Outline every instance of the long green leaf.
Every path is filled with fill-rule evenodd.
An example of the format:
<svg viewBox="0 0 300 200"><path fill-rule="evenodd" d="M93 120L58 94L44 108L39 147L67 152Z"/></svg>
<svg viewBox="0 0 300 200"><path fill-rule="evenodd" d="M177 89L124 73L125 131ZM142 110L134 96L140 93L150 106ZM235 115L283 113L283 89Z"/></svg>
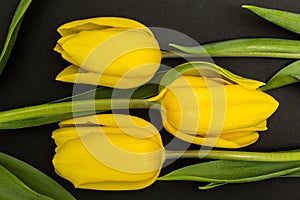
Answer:
<svg viewBox="0 0 300 200"><path fill-rule="evenodd" d="M0 167L0 199L6 200L10 199L17 200L53 200L53 199L46 196L40 194L34 191L28 187L20 180L16 177L9 171L3 167L1 165Z"/></svg>
<svg viewBox="0 0 300 200"><path fill-rule="evenodd" d="M249 39L237 39L218 42L213 43L205 44L201 46L195 46L191 47L178 45L174 44L169 45L183 52L200 56L205 56L209 55L213 57L262 57L279 58L300 59L300 41L296 40L281 39L273 38L253 38Z"/></svg>
<svg viewBox="0 0 300 200"><path fill-rule="evenodd" d="M0 153L0 166L4 167L7 170L23 182L26 186L30 188L36 192L41 194L52 198L56 200L74 200L76 199L61 186L52 179L47 176L43 173L24 162L5 154ZM0 198L1 199L13 199L15 198ZM13 189L12 193L14 193L15 188L11 188ZM1 180L3 178L0 178L0 182ZM42 199L44 198L39 198ZM1 193L0 196L1 197Z"/></svg>
<svg viewBox="0 0 300 200"><path fill-rule="evenodd" d="M281 175L277 178L281 177L279 178L300 178L300 170L297 170L297 171L290 173ZM209 189L221 186L228 184L229 183L210 183L204 186L199 187L199 189Z"/></svg>
<svg viewBox="0 0 300 200"><path fill-rule="evenodd" d="M7 36L1 53L0 58L0 75L4 69L9 57L16 40L24 15L32 0L21 0L15 12L9 28Z"/></svg>
<svg viewBox="0 0 300 200"><path fill-rule="evenodd" d="M267 179L274 178L294 173L300 171L300 161L290 162L253 162L239 161L217 160L193 165L181 168L170 173L164 176L158 178L158 180L169 181L179 180L186 181L192 181L207 182L212 183L205 187L201 187L201 189L206 189L222 185L229 183L243 183L248 182L259 181Z"/></svg>
<svg viewBox="0 0 300 200"><path fill-rule="evenodd" d="M294 32L300 34L300 14L293 13L291 12L283 11L272 9L265 8L249 5L244 5L241 7L248 9L256 14L261 17L271 22L284 28Z"/></svg>
<svg viewBox="0 0 300 200"><path fill-rule="evenodd" d="M294 83L299 82L300 82L300 61L296 61L282 69L273 76L266 84L266 85L260 88L262 90L268 90L277 88Z"/></svg>

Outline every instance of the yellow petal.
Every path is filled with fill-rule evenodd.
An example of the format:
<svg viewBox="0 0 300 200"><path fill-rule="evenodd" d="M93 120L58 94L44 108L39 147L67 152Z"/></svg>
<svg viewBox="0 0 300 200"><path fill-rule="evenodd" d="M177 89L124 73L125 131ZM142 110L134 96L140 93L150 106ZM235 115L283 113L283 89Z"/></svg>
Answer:
<svg viewBox="0 0 300 200"><path fill-rule="evenodd" d="M199 145L215 147L222 148L233 148L231 149L239 148L247 146L256 142L259 137L258 133L256 132L244 132L229 134L224 134L226 135L221 134L217 137L212 137L208 136L204 137L199 135L192 135L179 131L167 122L164 126L168 132L172 134L176 137L191 144L195 144Z"/></svg>
<svg viewBox="0 0 300 200"><path fill-rule="evenodd" d="M127 77L125 76L120 77L112 75L106 74L101 74L95 73L80 69L80 68L74 65L73 65L66 68L65 69L57 75L56 80L59 81L71 83L80 83L94 85L99 85L108 87L124 89L137 87L147 82L152 78L154 74L151 74L148 76Z"/></svg>
<svg viewBox="0 0 300 200"><path fill-rule="evenodd" d="M138 22L131 20L120 18L98 18L82 20L68 23L59 28L63 36L58 42L54 50L61 53L62 57L76 66L79 66L87 72L82 71L80 75L79 83L83 83L99 85L118 88L132 88L144 84L152 78L160 66L161 56L159 45L157 41L150 30ZM74 70L68 70L58 76L59 81L74 82ZM99 80L97 74L105 75Z"/></svg>
<svg viewBox="0 0 300 200"><path fill-rule="evenodd" d="M67 23L63 25L58 28L58 32L63 36L72 34L77 33L81 31L98 30L108 28L112 28L131 29L142 29L148 33L149 35L153 36L152 32L144 25L136 21L130 19L115 17L100 17L96 18L93 18L74 21Z"/></svg>
<svg viewBox="0 0 300 200"><path fill-rule="evenodd" d="M66 128L54 130L52 134L52 138L54 139L57 146L57 147L55 150L56 152L66 143L70 141L70 140L74 140L88 135L92 132L91 129L88 128L82 129L82 127L78 128L79 129L72 127L68 127ZM80 131L80 135L78 134Z"/></svg>
<svg viewBox="0 0 300 200"><path fill-rule="evenodd" d="M59 124L60 127L66 127L78 125L87 125L85 126L94 125L99 125L111 127L131 127L135 124L136 125L145 127L146 126L152 126L151 124L143 119L133 116L124 115L120 114L98 114L100 115L95 115L82 117L61 121ZM132 121L133 122L135 123L133 125Z"/></svg>
<svg viewBox="0 0 300 200"><path fill-rule="evenodd" d="M158 130L150 123L146 121L143 119L133 116L124 115L118 114L101 114L97 115L94 115L83 117L61 121L59 124L60 127L64 127L85 126L89 126L98 125L108 127L119 127L129 135L140 138L145 137L149 137L158 134ZM162 144L161 141L160 144ZM54 134L55 136L55 131Z"/></svg>
<svg viewBox="0 0 300 200"><path fill-rule="evenodd" d="M224 122L222 131L226 132L234 130L246 130L249 128L256 127L273 114L276 110L279 104L273 97L263 92L256 90L248 90L243 88L238 85L227 85L224 86L226 97L223 97L225 102L220 102L220 104L212 104L212 98L211 94L213 90L223 89L219 87L205 88L193 87L192 91L186 87L174 88L172 92L167 92L163 98L162 101L167 113L167 120L169 123L183 131L189 132L196 132L195 128L195 124L198 124L197 132L204 133L208 132L211 128L213 129L214 123ZM199 105L193 105L192 101L197 101ZM211 121L212 117L214 117L215 121ZM224 116L226 120L222 120Z"/></svg>
<svg viewBox="0 0 300 200"><path fill-rule="evenodd" d="M161 99L164 110L161 112L165 128L177 137L183 140L197 144L227 148L239 148L251 144L257 140L258 136L257 131L262 131L267 129L266 124L266 119L270 117L276 110L279 104L273 97L259 90L252 90L246 89L240 85L223 83L219 79L207 80L200 77L184 76L178 78L164 90Z"/></svg>
<svg viewBox="0 0 300 200"><path fill-rule="evenodd" d="M91 155L82 144L80 140L71 140L62 148L57 152L53 160L54 165L57 173L61 176L69 180L77 187L82 188L102 190L129 190L140 189L146 187L151 184L155 181L158 175L160 170L156 170L151 172L135 173L130 173L118 170L110 167L95 158L94 155ZM117 159L122 163L127 163L130 161L123 157ZM157 161L152 160L148 161L161 165L160 161L157 158ZM90 140L92 142L98 138L91 137L95 135L91 135ZM135 163L139 165L139 163L133 162L129 164ZM108 153L104 151L104 153ZM145 163L146 165L149 163Z"/></svg>
<svg viewBox="0 0 300 200"><path fill-rule="evenodd" d="M65 53L63 48L62 45L69 39L77 35L73 34L73 35L69 35L61 38L58 40L56 45L54 49L54 51L58 52L58 53L62 54L62 57L68 61L70 62L74 62L72 58L69 56L64 54L67 54Z"/></svg>
<svg viewBox="0 0 300 200"><path fill-rule="evenodd" d="M61 45L65 53L74 60L73 64L81 67L86 70L99 73L118 74L118 75L128 73L136 75L141 75L153 73L158 69L161 58L161 55L159 50L159 46L155 38L136 30L119 32L114 29L104 29L106 30L94 31L84 31L79 33L74 37L70 38Z"/></svg>
<svg viewBox="0 0 300 200"><path fill-rule="evenodd" d="M63 51L63 50L60 44L56 44L56 46L54 48L55 51L59 53L62 53Z"/></svg>
<svg viewBox="0 0 300 200"><path fill-rule="evenodd" d="M226 105L226 118L224 126L224 130L230 130L248 127L255 126L259 124L271 116L275 112L279 105L279 103L271 96L261 91L257 90L245 90L240 88L236 85L225 86L226 90L226 99L228 103Z"/></svg>
<svg viewBox="0 0 300 200"><path fill-rule="evenodd" d="M135 117L124 115L119 115L106 114L102 115L83 117L78 119L66 120L60 123L61 128L53 132L53 137L57 145L56 152L53 162L56 172L61 176L71 181L77 187L82 188L102 190L127 190L140 189L146 187L155 181L160 171L164 158L164 150L160 135L153 125L142 119ZM132 131L132 135L127 133Z"/></svg>

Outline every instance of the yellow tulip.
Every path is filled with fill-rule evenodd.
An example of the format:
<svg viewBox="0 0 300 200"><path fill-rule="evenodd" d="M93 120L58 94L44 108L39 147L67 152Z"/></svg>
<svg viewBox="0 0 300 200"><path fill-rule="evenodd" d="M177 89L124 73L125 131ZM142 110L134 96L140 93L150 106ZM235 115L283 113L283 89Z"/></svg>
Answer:
<svg viewBox="0 0 300 200"><path fill-rule="evenodd" d="M254 80L248 79L238 76L218 67L222 72L223 76L213 76L211 75L206 78L192 73L178 77L156 97L149 100L152 101L160 100L163 108L161 113L166 130L175 136L185 141L201 145L225 148L240 148L254 143L259 137L257 131L262 131L267 130L266 124L266 119L272 115L276 110L279 104L273 97L261 91L256 89L265 83Z"/></svg>
<svg viewBox="0 0 300 200"><path fill-rule="evenodd" d="M125 115L102 114L102 115L84 117L75 119L67 120L60 123L61 128L54 131L52 136L57 144L56 153L53 159L55 170L59 175L73 183L75 187L80 188L102 190L132 190L144 188L148 186L154 182L158 176L164 160L164 150L161 138L156 128L149 123L139 118Z"/></svg>
<svg viewBox="0 0 300 200"><path fill-rule="evenodd" d="M60 53L64 59L65 59L73 64L68 67L57 76L56 80L67 82L72 82L99 85L117 88L131 88L139 86L145 83L151 79L160 66L161 56L159 45L152 32L144 25L136 21L124 18L110 17L102 17L75 21L63 25L57 29L62 37L58 41L54 50Z"/></svg>

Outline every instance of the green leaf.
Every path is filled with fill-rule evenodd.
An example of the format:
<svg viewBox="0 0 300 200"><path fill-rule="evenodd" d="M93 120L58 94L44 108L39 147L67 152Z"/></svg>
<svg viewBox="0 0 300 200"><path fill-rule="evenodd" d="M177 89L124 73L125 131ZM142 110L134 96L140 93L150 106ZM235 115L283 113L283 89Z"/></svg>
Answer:
<svg viewBox="0 0 300 200"><path fill-rule="evenodd" d="M193 181L208 182L212 184L210 184L199 188L204 189L215 187L229 183L243 183L248 182L259 181L267 179L274 178L290 174L300 171L300 161L288 162L255 162L239 161L217 160L193 165L181 168L170 173L164 176L158 178L158 180L169 181L179 180L186 181Z"/></svg>
<svg viewBox="0 0 300 200"><path fill-rule="evenodd" d="M249 39L237 39L218 42L211 43L200 46L195 46L191 47L178 45L174 44L169 45L183 52L200 56L205 56L209 55L213 57L260 57L281 58L300 59L300 41L296 40L281 39L271 38L253 38Z"/></svg>
<svg viewBox="0 0 300 200"><path fill-rule="evenodd" d="M249 5L244 5L241 7L248 9L253 12L257 14L259 16L277 25L294 32L300 34L300 14L293 13L291 12L283 11L272 9L265 8Z"/></svg>
<svg viewBox="0 0 300 200"><path fill-rule="evenodd" d="M24 162L5 154L0 153L0 164L1 168L4 168L12 174L5 176L11 176L11 175L15 176L12 181L19 181L15 179L20 179L23 183L23 185L14 187L12 183L11 187L7 187L6 189L11 188L12 191L9 192L13 193L21 190L16 187L23 187L23 190L26 184L26 190L32 190L43 195L50 197L56 200L74 200L76 199L61 186L52 179L43 173ZM0 199L17 199L15 198L1 198L1 194L4 189L0 185ZM2 177L4 172L0 171L0 183L2 180L2 184L6 184ZM25 199L24 197L19 199ZM43 198L45 199L49 199L51 198Z"/></svg>
<svg viewBox="0 0 300 200"><path fill-rule="evenodd" d="M1 165L0 168L0 199L4 199L23 200L49 200L53 199L46 196L40 194L32 190L16 177L9 171L3 167Z"/></svg>
<svg viewBox="0 0 300 200"><path fill-rule="evenodd" d="M199 187L199 189L204 190L213 188L225 185L228 183L210 183L204 186ZM299 178L300 176L300 170L293 172L288 174L282 175L279 177L286 178Z"/></svg>
<svg viewBox="0 0 300 200"><path fill-rule="evenodd" d="M266 85L260 88L262 90L268 90L277 88L294 83L299 82L300 82L300 61L296 61L282 69L273 76L266 84Z"/></svg>
<svg viewBox="0 0 300 200"><path fill-rule="evenodd" d="M7 62L15 42L23 19L24 15L32 0L21 0L15 12L9 28L7 36L1 53L0 58L0 75L2 72Z"/></svg>

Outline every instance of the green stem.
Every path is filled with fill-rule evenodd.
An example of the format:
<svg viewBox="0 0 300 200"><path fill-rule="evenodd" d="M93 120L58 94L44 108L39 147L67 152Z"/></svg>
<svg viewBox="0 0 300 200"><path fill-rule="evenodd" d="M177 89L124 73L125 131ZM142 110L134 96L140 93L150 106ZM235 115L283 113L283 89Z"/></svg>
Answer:
<svg viewBox="0 0 300 200"><path fill-rule="evenodd" d="M270 162L283 162L296 161L300 161L300 152L295 151L279 152L250 152L236 151L208 150L189 150L185 151L166 151L165 154L165 158L167 159L184 158L194 158L217 159L230 160L247 161Z"/></svg>
<svg viewBox="0 0 300 200"><path fill-rule="evenodd" d="M9 110L0 112L0 129L11 129L28 127L40 125L59 121L70 118L74 115L79 117L88 113L91 114L91 112L98 113L96 112L117 109L145 109L149 108L160 109L160 104L157 102L150 102L146 99L123 99L108 99L86 100L68 102L52 103Z"/></svg>

